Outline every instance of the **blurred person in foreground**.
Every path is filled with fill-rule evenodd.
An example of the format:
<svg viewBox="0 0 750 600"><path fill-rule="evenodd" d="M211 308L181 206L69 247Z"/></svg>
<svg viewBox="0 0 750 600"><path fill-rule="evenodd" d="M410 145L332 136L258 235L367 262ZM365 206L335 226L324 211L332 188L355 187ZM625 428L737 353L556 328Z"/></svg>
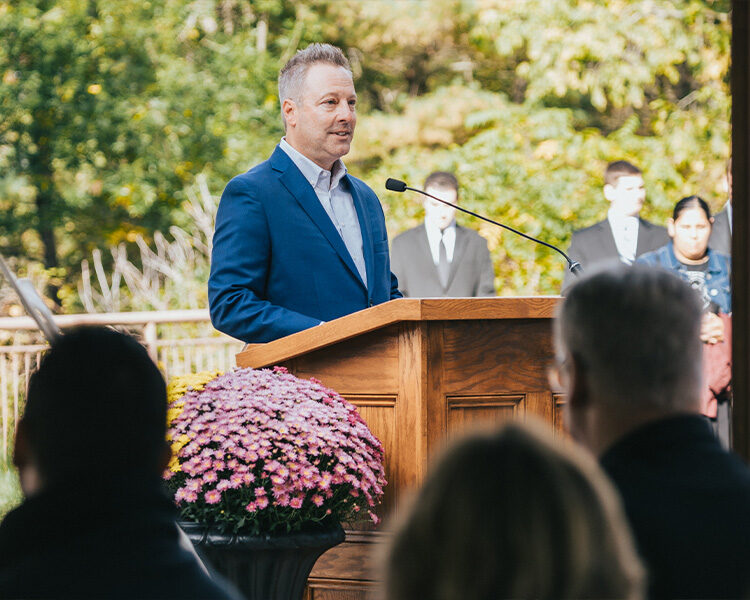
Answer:
<svg viewBox="0 0 750 600"><path fill-rule="evenodd" d="M708 247L714 221L707 204L702 198L692 195L678 201L668 222L667 228L671 241L661 248L640 257L637 262L662 267L675 273L689 283L702 298L703 312L701 331L704 359L704 383L701 398L701 413L709 419L725 447L729 447L731 434L730 413L731 351L731 258Z"/></svg>
<svg viewBox="0 0 750 600"><path fill-rule="evenodd" d="M211 580L191 553L180 547L174 504L163 491L161 475L169 460L171 451L166 441L167 399L165 381L143 347L132 337L101 327L78 328L65 333L45 354L38 369L30 378L25 412L16 432L14 459L25 498L21 505L6 515L0 526L0 598L237 598L223 585Z"/></svg>
<svg viewBox="0 0 750 600"><path fill-rule="evenodd" d="M738 457L724 450L699 412L702 380L701 298L686 282L668 271L638 264L629 268L624 266L588 275L573 286L561 305L555 325L555 341L560 385L567 398L565 419L572 436L595 453L620 492L641 555L649 572L649 595L654 598L745 598L750 591L750 470Z"/></svg>
<svg viewBox="0 0 750 600"><path fill-rule="evenodd" d="M456 209L431 198L424 198L425 219L423 224L402 233L394 238L392 246L392 269L399 282L399 290L407 297L461 297L494 296L494 272L487 241L473 230L455 224ZM424 191L457 206L459 197L459 186L457 178L452 173L438 171L430 174L424 182Z"/></svg>
<svg viewBox="0 0 750 600"><path fill-rule="evenodd" d="M487 600L506 598L527 599L643 598L643 572L616 493L592 457L577 446L552 440L552 433L542 425L514 422L493 433L473 434L449 449L430 474L394 537L386 565L386 595L388 600Z"/></svg>

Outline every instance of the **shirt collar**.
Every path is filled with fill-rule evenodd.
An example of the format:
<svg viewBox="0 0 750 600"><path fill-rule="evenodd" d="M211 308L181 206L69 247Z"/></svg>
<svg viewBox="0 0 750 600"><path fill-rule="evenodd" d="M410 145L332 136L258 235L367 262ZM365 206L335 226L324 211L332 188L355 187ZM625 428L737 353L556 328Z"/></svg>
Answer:
<svg viewBox="0 0 750 600"><path fill-rule="evenodd" d="M425 219L424 224L426 229L428 233L431 237L433 236L437 239L439 239L445 235L455 235L456 225L455 219L442 231L436 224L432 223Z"/></svg>
<svg viewBox="0 0 750 600"><path fill-rule="evenodd" d="M334 163L330 172L324 169L305 156L290 145L283 137L279 144L280 148L285 152L298 168L313 188L328 191L334 189L348 172L342 160L338 158Z"/></svg>
<svg viewBox="0 0 750 600"><path fill-rule="evenodd" d="M630 226L634 226L638 225L639 221L638 222L639 217L634 215L632 216L626 216L615 213L608 211L607 216L609 222L612 227L624 228Z"/></svg>

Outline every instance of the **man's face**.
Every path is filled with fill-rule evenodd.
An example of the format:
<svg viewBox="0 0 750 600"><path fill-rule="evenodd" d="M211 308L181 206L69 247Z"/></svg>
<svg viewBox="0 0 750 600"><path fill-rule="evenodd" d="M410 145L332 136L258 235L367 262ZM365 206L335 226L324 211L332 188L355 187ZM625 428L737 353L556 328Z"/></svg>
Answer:
<svg viewBox="0 0 750 600"><path fill-rule="evenodd" d="M611 205L610 210L622 216L637 216L640 212L645 200L646 193L643 179L641 175L627 175L619 177L615 185L604 185L604 194L606 199L610 201Z"/></svg>
<svg viewBox="0 0 750 600"><path fill-rule="evenodd" d="M563 407L563 421L566 429L573 439L585 446L592 447L592 443L589 419L589 405L584 396L586 385L581 379L584 375L582 371L576 372L575 361L558 334L556 334L555 341L556 356L554 366L550 368L549 375L551 389L553 393L563 394L567 400Z"/></svg>
<svg viewBox="0 0 750 600"><path fill-rule="evenodd" d="M433 199L427 198L424 203L425 213L425 221L434 225L443 230L451 224L455 218L456 209ZM457 190L450 188L430 186L424 190L429 194L453 204L457 204Z"/></svg>
<svg viewBox="0 0 750 600"><path fill-rule="evenodd" d="M305 156L324 169L330 170L334 162L349 152L356 123L355 105L356 95L351 75L345 68L325 63L311 65L307 70L298 101L286 98L281 105L287 124L286 138L289 144Z"/></svg>

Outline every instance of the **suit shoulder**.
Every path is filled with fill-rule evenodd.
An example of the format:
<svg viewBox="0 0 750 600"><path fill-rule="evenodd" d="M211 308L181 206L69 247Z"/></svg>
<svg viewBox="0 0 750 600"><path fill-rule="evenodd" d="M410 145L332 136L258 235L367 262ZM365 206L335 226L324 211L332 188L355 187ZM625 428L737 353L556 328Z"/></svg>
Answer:
<svg viewBox="0 0 750 600"><path fill-rule="evenodd" d="M604 220L593 224L587 227L576 230L574 230L571 236L571 246L575 243L598 237L602 235L602 232L606 230L605 228L609 226L608 221Z"/></svg>
<svg viewBox="0 0 750 600"><path fill-rule="evenodd" d="M484 237L477 231L471 228L457 225L457 232L462 232L461 234L466 236L469 240L475 243L482 243L487 244L487 239Z"/></svg>
<svg viewBox="0 0 750 600"><path fill-rule="evenodd" d="M226 187L238 188L244 185L252 185L260 181L267 182L272 169L269 159L254 166L247 171L233 177L228 183Z"/></svg>
<svg viewBox="0 0 750 600"><path fill-rule="evenodd" d="M349 179L350 185L360 193L371 195L377 199L377 195L373 189L367 184L362 180L352 175L347 173L346 177Z"/></svg>
<svg viewBox="0 0 750 600"><path fill-rule="evenodd" d="M461 235L465 237L469 247L477 249L484 247L489 249L486 238L476 230L469 227L463 227L457 224L456 229L456 235Z"/></svg>
<svg viewBox="0 0 750 600"><path fill-rule="evenodd" d="M394 237L392 242L394 246L399 245L406 243L411 240L416 239L424 229L423 225L418 225L399 234Z"/></svg>
<svg viewBox="0 0 750 600"><path fill-rule="evenodd" d="M595 232L600 230L604 226L609 225L609 222L605 219L604 219L586 227L581 227L580 229L576 229L573 233L573 235L588 235Z"/></svg>
<svg viewBox="0 0 750 600"><path fill-rule="evenodd" d="M656 233L667 235L667 231L665 227L643 219L639 219L641 225L650 230Z"/></svg>

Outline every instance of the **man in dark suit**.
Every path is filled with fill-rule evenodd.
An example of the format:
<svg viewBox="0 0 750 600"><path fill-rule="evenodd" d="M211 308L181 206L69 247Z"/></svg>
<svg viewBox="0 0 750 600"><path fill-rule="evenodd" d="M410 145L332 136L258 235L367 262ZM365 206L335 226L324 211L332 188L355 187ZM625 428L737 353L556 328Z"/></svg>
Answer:
<svg viewBox="0 0 750 600"><path fill-rule="evenodd" d="M25 410L16 432L14 459L25 500L15 509L7 514L0 525L0 598L79 598L228 599L240 596L210 579L193 554L181 547L173 499L166 495L161 477L172 453L166 440L167 396L165 381L143 346L131 337L104 327L85 327L66 332L46 352L37 371L30 378Z"/></svg>
<svg viewBox="0 0 750 600"><path fill-rule="evenodd" d="M601 264L619 261L630 265L639 256L667 244L669 239L665 228L651 223L639 217L646 195L643 178L640 169L625 161L616 161L609 164L605 171L604 195L610 204L606 219L586 228L573 232L568 254L582 265L584 271ZM563 283L563 293L575 280L575 276L567 270Z"/></svg>
<svg viewBox="0 0 750 600"><path fill-rule="evenodd" d="M341 159L349 150L356 122L356 96L349 64L340 49L326 44L314 44L296 54L279 73L279 93L286 134L268 160L230 181L223 193L217 216L208 289L211 318L215 328L248 343L267 342L400 296L390 265L386 228L382 208L374 192L365 183L349 175Z"/></svg>
<svg viewBox="0 0 750 600"><path fill-rule="evenodd" d="M456 225L455 218L456 209L428 197L424 202L425 219L423 224L394 237L391 255L393 271L398 278L400 291L406 296L417 297L454 297L495 296L494 272L486 240L472 230ZM458 181L453 174L446 172L435 172L427 177L424 186L426 192L454 204L458 203Z"/></svg>
<svg viewBox="0 0 750 600"><path fill-rule="evenodd" d="M732 236L732 188L731 157L727 164L726 175L724 182L728 199L723 209L714 216L711 233L709 240L709 247L717 252L731 256Z"/></svg>
<svg viewBox="0 0 750 600"><path fill-rule="evenodd" d="M638 264L632 267L620 266L585 277L571 287L560 309L555 328L558 374L567 399L565 419L572 436L599 456L600 462L619 490L641 555L649 570L649 595L653 598L745 598L750 590L750 470L738 457L724 450L700 412L702 350L700 337L702 301L686 281L662 269Z"/></svg>

